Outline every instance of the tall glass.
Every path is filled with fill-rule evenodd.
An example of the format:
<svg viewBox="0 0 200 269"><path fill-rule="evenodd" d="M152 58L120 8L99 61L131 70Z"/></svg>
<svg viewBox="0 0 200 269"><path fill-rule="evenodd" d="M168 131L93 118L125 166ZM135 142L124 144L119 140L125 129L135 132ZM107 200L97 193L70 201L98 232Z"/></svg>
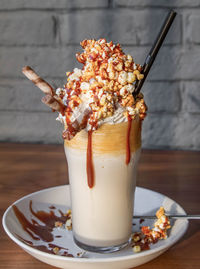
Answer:
<svg viewBox="0 0 200 269"><path fill-rule="evenodd" d="M128 244L132 231L133 204L136 181L136 171L141 149L141 120L137 118L131 122L131 130L128 122L111 125L112 124L104 124L97 130L92 133L92 150L94 173L94 185L91 189L88 185L86 168L87 162L87 152L88 134L84 129L80 132L70 141L65 140L64 146L68 164L72 210L72 218L73 234L75 242L82 248L90 251L101 252L111 252L116 251ZM130 162L126 165L127 151L127 146L129 142L130 148Z"/></svg>

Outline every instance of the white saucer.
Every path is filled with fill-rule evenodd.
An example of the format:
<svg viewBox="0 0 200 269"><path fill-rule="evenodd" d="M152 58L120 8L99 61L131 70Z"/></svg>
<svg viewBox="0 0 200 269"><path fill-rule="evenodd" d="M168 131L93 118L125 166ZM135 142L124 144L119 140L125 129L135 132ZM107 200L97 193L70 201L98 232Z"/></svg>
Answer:
<svg viewBox="0 0 200 269"><path fill-rule="evenodd" d="M32 256L46 263L59 268L76 269L80 268L85 269L107 268L112 269L131 268L145 263L157 257L165 251L182 237L186 231L188 224L188 220L175 220L170 230L168 239L162 240L155 244L150 246L150 249L139 253L133 253L133 252L130 246L118 252L110 254L100 254L88 252L81 257L77 257L77 253L81 251L74 243L72 237L72 232L62 229L55 228L54 235L59 233L63 237L54 239L53 243L69 249L69 253L73 254L76 257L66 257L47 253L32 247L21 240L20 237L36 244L39 242L34 240L25 232L17 219L11 205L4 214L3 219L3 227L10 238ZM65 212L70 208L70 204L69 185L56 187L47 189L26 196L14 203L19 209L25 215L27 219L31 220L32 216L29 209L29 203L31 199L33 202L33 209L36 211L41 210L50 211L49 207L53 205ZM156 211L162 204L169 214L187 214L176 202L161 194L147 189L136 187L135 214L138 215L142 215L155 214ZM139 231L139 225L152 225L152 220L145 221L141 224L139 224L139 219L134 221L133 231Z"/></svg>

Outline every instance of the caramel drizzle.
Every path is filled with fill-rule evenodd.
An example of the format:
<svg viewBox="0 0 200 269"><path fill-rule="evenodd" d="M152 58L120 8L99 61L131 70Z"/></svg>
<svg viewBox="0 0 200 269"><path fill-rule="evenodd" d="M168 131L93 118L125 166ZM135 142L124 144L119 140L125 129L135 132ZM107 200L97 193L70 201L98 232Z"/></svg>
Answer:
<svg viewBox="0 0 200 269"><path fill-rule="evenodd" d="M94 185L94 169L93 165L92 150L92 131L88 131L88 137L87 154L87 180L89 188L92 188Z"/></svg>
<svg viewBox="0 0 200 269"><path fill-rule="evenodd" d="M131 156L130 147L130 136L132 121L131 117L128 117L128 126L127 130L126 145L126 165L128 165L130 161L130 154Z"/></svg>
<svg viewBox="0 0 200 269"><path fill-rule="evenodd" d="M94 184L94 169L93 165L92 150L92 131L88 131L88 136L87 153L87 180L89 188L93 188ZM130 147L130 134L131 132L132 120L130 116L128 119L128 122L127 134L126 141L126 165L128 165L130 161L131 154Z"/></svg>
<svg viewBox="0 0 200 269"><path fill-rule="evenodd" d="M25 216L19 209L16 205L13 205L12 207L16 217L20 223L24 231L25 231L31 236L34 241L30 241L23 238L19 235L15 233L15 236L24 243L32 247L33 248L52 254L57 254L54 252L54 248L58 248L59 252L59 256L62 256L73 257L73 255L69 253L68 254L68 249L58 245L51 243L54 239L55 238L61 238L62 236L63 235L58 235L54 236L53 233L52 233L55 227L55 222L58 221L62 223L62 225L64 225L69 217L60 210L58 210L60 214L60 216L55 215L55 213L51 210L55 210L56 208L54 205L50 206L51 211L50 212L42 211L34 211L32 207L32 199L29 203L29 209L31 214L35 216L37 220L35 219L28 220ZM45 245L38 244L40 240L49 244ZM38 220L39 220L45 225L40 225L37 221ZM36 240L38 243L34 244Z"/></svg>
<svg viewBox="0 0 200 269"><path fill-rule="evenodd" d="M45 242L52 242L54 238L53 234L52 232L55 227L55 222L58 221L62 223L64 225L68 219L70 217L66 215L60 210L59 209L60 216L57 216L53 210L50 210L50 212L41 211L34 211L32 207L32 199L29 204L29 209L33 216L34 216L44 224L44 225L39 224L38 221L34 220L35 219L28 220L25 216L18 208L15 204L12 207L16 216L22 227L34 240L41 240Z"/></svg>

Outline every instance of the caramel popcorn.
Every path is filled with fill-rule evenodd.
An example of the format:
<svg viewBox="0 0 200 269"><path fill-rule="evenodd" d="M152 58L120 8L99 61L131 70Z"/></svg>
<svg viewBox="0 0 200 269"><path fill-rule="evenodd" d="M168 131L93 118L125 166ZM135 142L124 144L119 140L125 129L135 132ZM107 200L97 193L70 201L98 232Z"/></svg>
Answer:
<svg viewBox="0 0 200 269"><path fill-rule="evenodd" d="M55 227L60 228L62 228L63 224L62 222L58 221L55 222Z"/></svg>
<svg viewBox="0 0 200 269"><path fill-rule="evenodd" d="M139 245L135 245L133 248L133 251L136 253L141 252L141 247Z"/></svg>
<svg viewBox="0 0 200 269"><path fill-rule="evenodd" d="M165 215L165 211L163 207L160 207L160 208L156 213L157 220L155 221L154 226L152 229L148 226L142 226L141 228L141 232L134 233L131 238L132 240L132 244L133 252L140 252L141 250L145 250L149 249L149 244L154 243L161 239L167 239L167 231L170 227L171 228L169 220L167 216Z"/></svg>
<svg viewBox="0 0 200 269"><path fill-rule="evenodd" d="M82 69L75 68L72 72L67 72L67 82L64 88L57 89L56 93L63 103L65 107L64 116L59 115L59 120L64 121L66 128L63 135L65 139L70 139L79 131L83 128L87 128L87 130L96 130L100 124L105 118L112 117L119 107L123 108L125 115L134 119L137 115L142 119L145 117L147 108L144 102L142 94L138 94L135 99L132 95L135 89L134 84L139 80L143 79L142 68L141 66L135 63L131 55L125 55L119 44L114 45L112 41L108 43L105 39L96 40L84 40L80 43L83 49L83 53L77 53L76 57L79 62L83 64Z"/></svg>
<svg viewBox="0 0 200 269"><path fill-rule="evenodd" d="M72 219L71 218L67 220L65 224L66 229L68 230L72 230Z"/></svg>
<svg viewBox="0 0 200 269"><path fill-rule="evenodd" d="M56 229L57 228L65 228L70 231L72 230L72 213L70 208L64 215L66 218L67 219L65 223L64 223L60 221L56 221L54 225Z"/></svg>
<svg viewBox="0 0 200 269"><path fill-rule="evenodd" d="M60 253L59 252L59 248L58 247L54 247L53 249L53 253L56 254Z"/></svg>

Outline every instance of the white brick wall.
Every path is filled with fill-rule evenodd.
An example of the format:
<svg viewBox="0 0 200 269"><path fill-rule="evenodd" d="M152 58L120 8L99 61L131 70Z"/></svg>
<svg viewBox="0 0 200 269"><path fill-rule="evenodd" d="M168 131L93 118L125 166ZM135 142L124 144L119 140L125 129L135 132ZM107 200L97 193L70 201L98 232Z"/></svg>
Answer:
<svg viewBox="0 0 200 269"><path fill-rule="evenodd" d="M168 9L175 8L178 13L173 26L157 58L146 82L143 87L146 102L149 107L148 117L144 120L143 131L143 146L147 148L159 148L200 149L200 36L199 32L200 16L200 0L161 0L157 1L151 0L47 0L8 0L0 0L0 127L0 141L38 142L43 143L62 143L62 125L55 120L56 115L40 102L43 94L21 74L21 68L25 65L30 65L43 77L47 79L54 87L62 86L66 81L65 72L71 70L78 65L75 59L75 53L80 50L79 42L83 39L105 37L109 40L121 43L126 53L131 53L136 61L142 64L157 34Z"/></svg>
<svg viewBox="0 0 200 269"><path fill-rule="evenodd" d="M59 47L33 46L35 47L26 46L22 47L18 46L13 47L13 46L6 47L2 46L4 47L0 47L0 66L3 66L3 68L0 68L0 77L19 78L19 77L24 78L24 76L21 72L22 67L25 65L29 65L33 67L42 77L61 77L64 81L66 71L71 69L75 66L76 62L74 55L78 50L76 46L64 47Z"/></svg>
<svg viewBox="0 0 200 269"><path fill-rule="evenodd" d="M108 7L108 1L106 0L55 0L7 0L1 0L1 9L9 10L26 8L31 9L58 9L83 8L95 8Z"/></svg>
<svg viewBox="0 0 200 269"><path fill-rule="evenodd" d="M35 18L36 12L27 11L20 11L18 12L1 12L0 17L0 31L1 35L0 40L0 45L41 45L53 45L55 42L55 19L52 14L48 14L44 12L37 12L37 19Z"/></svg>

